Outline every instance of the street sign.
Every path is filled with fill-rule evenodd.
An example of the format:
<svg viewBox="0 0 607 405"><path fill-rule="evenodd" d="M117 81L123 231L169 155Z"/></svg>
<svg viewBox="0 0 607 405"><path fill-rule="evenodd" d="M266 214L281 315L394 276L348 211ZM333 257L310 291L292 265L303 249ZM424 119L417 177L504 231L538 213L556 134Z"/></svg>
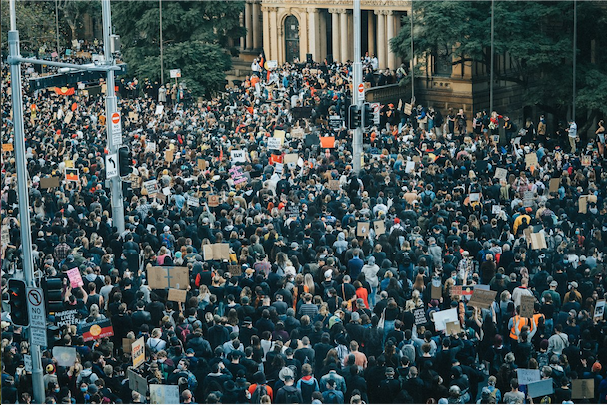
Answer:
<svg viewBox="0 0 607 405"><path fill-rule="evenodd" d="M109 178L118 176L118 159L117 154L109 154L107 155L106 156L106 178Z"/></svg>
<svg viewBox="0 0 607 405"><path fill-rule="evenodd" d="M30 326L34 328L41 328L46 330L46 315L44 303L44 297L43 292L41 288L36 288L28 287L27 289L28 309L30 321Z"/></svg>
<svg viewBox="0 0 607 405"><path fill-rule="evenodd" d="M362 83L361 82L358 86L358 97L359 101L364 101L364 84Z"/></svg>
<svg viewBox="0 0 607 405"><path fill-rule="evenodd" d="M30 327L31 341L32 344L38 346L46 347L47 345L47 333L46 329Z"/></svg>
<svg viewBox="0 0 607 405"><path fill-rule="evenodd" d="M31 355L27 354L24 354L23 357L25 371L30 372L32 372L33 368L32 367L32 359Z"/></svg>
<svg viewBox="0 0 607 405"><path fill-rule="evenodd" d="M121 120L120 113L118 112L114 112L111 116L111 128L112 140L114 145L121 145L122 143L122 135Z"/></svg>
<svg viewBox="0 0 607 405"><path fill-rule="evenodd" d="M380 110L381 108L380 103L376 102L377 103L371 103L371 106L373 110L373 124L375 125L379 125L380 123Z"/></svg>

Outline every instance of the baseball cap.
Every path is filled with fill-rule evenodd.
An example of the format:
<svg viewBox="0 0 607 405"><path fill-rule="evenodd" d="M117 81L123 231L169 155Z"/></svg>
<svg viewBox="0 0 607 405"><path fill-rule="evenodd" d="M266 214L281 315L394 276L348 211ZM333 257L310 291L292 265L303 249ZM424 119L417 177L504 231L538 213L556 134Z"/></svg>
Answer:
<svg viewBox="0 0 607 405"><path fill-rule="evenodd" d="M558 282L554 280L550 283L550 287L556 287L558 286Z"/></svg>

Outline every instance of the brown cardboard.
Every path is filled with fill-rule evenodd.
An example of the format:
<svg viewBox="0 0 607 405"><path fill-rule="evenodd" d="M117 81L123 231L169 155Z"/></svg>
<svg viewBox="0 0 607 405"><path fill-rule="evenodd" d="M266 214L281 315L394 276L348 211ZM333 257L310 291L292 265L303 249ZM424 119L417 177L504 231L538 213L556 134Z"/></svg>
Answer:
<svg viewBox="0 0 607 405"><path fill-rule="evenodd" d="M203 254L204 260L218 260L220 261L225 259L229 261L229 244L225 243L215 244L203 245Z"/></svg>
<svg viewBox="0 0 607 405"><path fill-rule="evenodd" d="M595 381L592 379L577 379L571 381L572 385L572 399L594 399L594 386Z"/></svg>
<svg viewBox="0 0 607 405"><path fill-rule="evenodd" d="M522 296L521 299L520 312L520 316L524 318L530 318L533 316L534 310L535 298L531 296Z"/></svg>
<svg viewBox="0 0 607 405"><path fill-rule="evenodd" d="M240 265L228 265L228 271L229 271L231 276L238 276L242 275L242 266Z"/></svg>
<svg viewBox="0 0 607 405"><path fill-rule="evenodd" d="M199 158L197 161L198 168L201 170L206 170L207 166L207 163L205 159L203 159Z"/></svg>
<svg viewBox="0 0 607 405"><path fill-rule="evenodd" d="M59 187L60 182L58 177L51 177L49 178L41 178L40 181L40 189L46 189L55 187Z"/></svg>
<svg viewBox="0 0 607 405"><path fill-rule="evenodd" d="M153 289L177 288L186 290L189 285L189 269L186 267L153 266L148 269L147 279L149 287Z"/></svg>
<svg viewBox="0 0 607 405"><path fill-rule="evenodd" d="M530 168L532 166L537 167L538 163L537 156L535 152L531 152L533 153L526 154L525 157L526 168Z"/></svg>
<svg viewBox="0 0 607 405"><path fill-rule="evenodd" d="M168 291L168 301L181 302L186 302L187 295L187 291L178 289L170 288Z"/></svg>
<svg viewBox="0 0 607 405"><path fill-rule="evenodd" d="M132 347L132 343L136 340L134 339L126 338L122 338L122 342L123 352L126 353L131 353Z"/></svg>
<svg viewBox="0 0 607 405"><path fill-rule="evenodd" d="M166 162L170 162L169 163L173 162L174 158L174 151L172 150L166 150L165 153L165 158Z"/></svg>
<svg viewBox="0 0 607 405"><path fill-rule="evenodd" d="M431 299L440 299L442 296L442 286L432 286L431 289Z"/></svg>
<svg viewBox="0 0 607 405"><path fill-rule="evenodd" d="M551 180L550 178L549 188L549 192L557 192L560 185L560 178L552 178Z"/></svg>
<svg viewBox="0 0 607 405"><path fill-rule="evenodd" d="M453 334L457 334L462 331L461 330L461 326L459 321L455 321L451 322L446 322L446 335L449 336Z"/></svg>
<svg viewBox="0 0 607 405"><path fill-rule="evenodd" d="M328 183L328 188L335 191L339 190L340 186L340 184L339 180L329 180Z"/></svg>
<svg viewBox="0 0 607 405"><path fill-rule="evenodd" d="M540 232L541 233L531 233L530 238L531 246L533 250L538 250L547 249L547 245L546 243L544 234Z"/></svg>
<svg viewBox="0 0 607 405"><path fill-rule="evenodd" d="M378 220L373 222L374 229L376 236L379 236L385 234L386 230L385 228L385 224L383 220Z"/></svg>
<svg viewBox="0 0 607 405"><path fill-rule="evenodd" d="M209 195L208 198L208 206L211 207L215 207L219 206L219 196L217 195Z"/></svg>
<svg viewBox="0 0 607 405"><path fill-rule="evenodd" d="M359 222L357 226L357 237L366 237L369 235L369 231L370 223L368 222Z"/></svg>
<svg viewBox="0 0 607 405"><path fill-rule="evenodd" d="M474 289L472 296L467 306L474 306L472 307L484 309L489 308L494 301L497 294L497 291L478 289Z"/></svg>

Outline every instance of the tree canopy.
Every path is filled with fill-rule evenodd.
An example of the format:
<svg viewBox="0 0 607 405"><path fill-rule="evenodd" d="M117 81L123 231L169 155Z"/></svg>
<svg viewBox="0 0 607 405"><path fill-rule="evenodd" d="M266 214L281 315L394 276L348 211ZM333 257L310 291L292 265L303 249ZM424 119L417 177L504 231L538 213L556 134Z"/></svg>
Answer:
<svg viewBox="0 0 607 405"><path fill-rule="evenodd" d="M506 71L496 66L494 70L496 79L515 83L525 88L525 98L528 105L535 105L559 117L565 117L572 100L573 18L573 2L547 1L528 1L522 2L494 1L494 48L496 54L507 54L513 62L513 68ZM414 5L414 55L420 57L440 51L453 59L454 66L471 61L481 63L490 69L491 21L491 1L469 2L415 0ZM607 28L607 8L599 1L577 2L578 33L577 46L577 72L576 79L578 116L607 114L605 85L607 56L602 52L596 52L606 43L604 33ZM410 17L404 17L403 27L390 44L394 52L410 60Z"/></svg>
<svg viewBox="0 0 607 405"><path fill-rule="evenodd" d="M225 78L224 72L231 68L231 55L237 55L237 48L233 45L239 37L246 34L245 29L240 27L239 14L244 8L244 2L202 1L167 1L162 3L163 46L165 79L170 69L182 69L182 79L195 95L211 94L222 88ZM137 1L121 1L112 3L112 21L117 32L121 37L123 57L129 66L129 71L143 78L160 81L160 27L159 2Z"/></svg>

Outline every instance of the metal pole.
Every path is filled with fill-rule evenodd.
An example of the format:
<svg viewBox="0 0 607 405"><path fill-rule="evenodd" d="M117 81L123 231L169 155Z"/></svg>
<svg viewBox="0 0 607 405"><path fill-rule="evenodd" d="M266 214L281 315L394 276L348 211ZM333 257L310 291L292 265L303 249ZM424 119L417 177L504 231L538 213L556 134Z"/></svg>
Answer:
<svg viewBox="0 0 607 405"><path fill-rule="evenodd" d="M34 266L32 253L28 187L27 183L28 175L26 164L26 160L23 118L23 107L21 81L20 62L10 64L10 75L13 117L15 162L17 178L17 183L22 261L25 282L28 287L35 287ZM29 332L30 347L32 362L32 379L34 399L38 403L45 403L45 393L41 359L40 346L33 344L32 335ZM9 56L20 56L19 34L16 28L16 19L15 0L10 0L10 19L11 29L8 33Z"/></svg>
<svg viewBox="0 0 607 405"><path fill-rule="evenodd" d="M576 119L576 71L577 65L576 67L577 61L577 1L575 0L573 1L574 7L574 17L573 40L573 68L572 93L573 91L572 98L572 120L575 121Z"/></svg>
<svg viewBox="0 0 607 405"><path fill-rule="evenodd" d="M363 114L364 92L362 97L359 95L358 88L362 83L361 47L361 19L360 0L354 0L353 18L354 32L353 78L352 97L353 97L352 104L357 104L361 113L361 119ZM358 127L353 130L353 166L354 172L358 175L362 167L362 153L363 149L362 144L362 128Z"/></svg>
<svg viewBox="0 0 607 405"><path fill-rule="evenodd" d="M410 50L411 54L410 58L411 62L411 67L410 71L411 77L411 86L412 92L411 103L413 104L415 101L415 75L414 52L414 15L413 17L414 11L414 4L413 0L411 0L410 24Z"/></svg>
<svg viewBox="0 0 607 405"><path fill-rule="evenodd" d="M117 153L118 149L122 142L122 136L118 139L114 139L112 132L111 118L113 113L118 111L117 106L117 101L115 93L115 88L114 71L110 69L107 73L106 106L106 123L108 147L109 153ZM125 224L123 203L121 178L118 176L110 178L111 190L111 199L113 224L117 229L119 233L123 233L125 229ZM110 37L111 33L111 15L110 0L102 0L104 46L105 64L110 66L115 64L111 51Z"/></svg>
<svg viewBox="0 0 607 405"><path fill-rule="evenodd" d="M62 51L60 51L59 36L59 27L58 8L58 0L55 0L56 22L56 43L57 49L56 51L59 56L61 52Z"/></svg>
<svg viewBox="0 0 607 405"><path fill-rule="evenodd" d="M159 29L160 39L160 62L161 68L160 66L161 76L161 85L164 85L164 70L163 49L163 29L162 8L162 0L159 0L159 15L160 25Z"/></svg>
<svg viewBox="0 0 607 405"><path fill-rule="evenodd" d="M490 107L489 109L491 114L493 112L494 96L494 5L495 1L493 0L491 2L491 47L490 64L491 62L490 71Z"/></svg>

